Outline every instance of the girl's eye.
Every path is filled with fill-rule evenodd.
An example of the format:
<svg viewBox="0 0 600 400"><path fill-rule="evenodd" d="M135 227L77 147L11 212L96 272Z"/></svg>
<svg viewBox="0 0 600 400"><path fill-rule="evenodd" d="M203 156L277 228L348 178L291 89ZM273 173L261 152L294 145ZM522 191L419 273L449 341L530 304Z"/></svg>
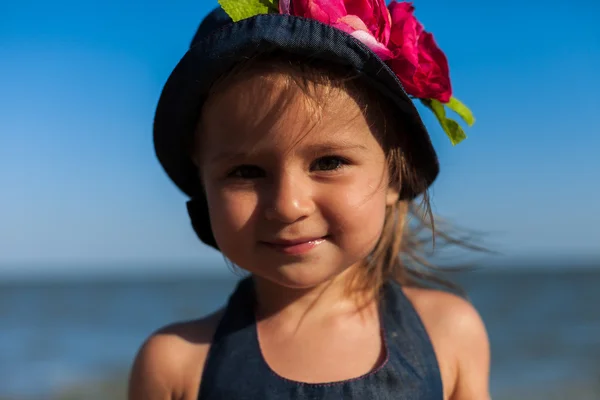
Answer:
<svg viewBox="0 0 600 400"><path fill-rule="evenodd" d="M325 156L327 157L322 157L316 160L311 167L311 170L324 171L335 171L348 164L347 161L340 157L334 156Z"/></svg>
<svg viewBox="0 0 600 400"><path fill-rule="evenodd" d="M228 177L234 178L245 179L255 179L264 176L264 172L259 167L250 165L244 165L233 168L228 174Z"/></svg>

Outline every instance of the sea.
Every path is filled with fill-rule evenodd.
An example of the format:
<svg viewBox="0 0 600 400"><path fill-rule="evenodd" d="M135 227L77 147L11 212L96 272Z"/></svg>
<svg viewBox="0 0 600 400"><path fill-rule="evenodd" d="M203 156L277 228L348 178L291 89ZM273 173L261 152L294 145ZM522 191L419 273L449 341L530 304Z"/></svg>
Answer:
<svg viewBox="0 0 600 400"><path fill-rule="evenodd" d="M222 306L240 277L233 273L218 275L201 275L139 276L41 280L15 280L0 282L0 400L125 399L127 375L136 351L147 336L159 327L172 322L200 317ZM546 399L600 400L600 268L548 270L541 268L526 270L506 270L462 272L454 278L465 290L486 323L492 350L491 389L493 400Z"/></svg>

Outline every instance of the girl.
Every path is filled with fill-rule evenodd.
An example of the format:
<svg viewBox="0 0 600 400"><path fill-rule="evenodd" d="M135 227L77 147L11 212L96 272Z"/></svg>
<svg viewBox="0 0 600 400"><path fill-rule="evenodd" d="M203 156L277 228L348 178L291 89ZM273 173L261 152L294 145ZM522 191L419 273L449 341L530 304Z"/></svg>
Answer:
<svg viewBox="0 0 600 400"><path fill-rule="evenodd" d="M238 284L226 307L202 319L170 325L153 334L142 347L132 368L129 399L228 399L363 399L488 400L489 345L483 324L474 308L460 297L421 285L430 276L414 266L420 241L413 233L408 214L427 220L414 201L420 195L427 206L427 190L438 174L438 162L426 131L408 93L432 109L453 141L462 139L459 125L445 117L444 106L456 109L469 121L468 109L452 97L445 57L414 17L410 3L386 4L377 0L331 1L281 0L276 7L271 1L226 1L203 21L189 50L168 79L157 108L154 131L155 146L159 160L170 177L191 199L187 207L195 230L202 241L220 250L227 259L250 274Z"/></svg>

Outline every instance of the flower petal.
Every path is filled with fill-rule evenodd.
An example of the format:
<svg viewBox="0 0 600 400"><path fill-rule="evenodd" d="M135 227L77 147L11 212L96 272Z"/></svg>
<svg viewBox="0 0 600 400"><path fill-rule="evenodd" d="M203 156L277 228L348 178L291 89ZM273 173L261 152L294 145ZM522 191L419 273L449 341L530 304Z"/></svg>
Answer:
<svg viewBox="0 0 600 400"><path fill-rule="evenodd" d="M380 33L380 41L387 46L390 38L392 21L390 12L386 5L385 0L377 0L381 3L381 24L382 30Z"/></svg>
<svg viewBox="0 0 600 400"><path fill-rule="evenodd" d="M415 73L417 68L410 62L404 58L394 58L390 60L389 59L388 64L394 72L402 84L405 90L408 94L416 97L421 98L421 93L419 87L416 86L414 80Z"/></svg>
<svg viewBox="0 0 600 400"><path fill-rule="evenodd" d="M429 98L434 98L446 104L450 99L452 95L452 88L450 79L448 62L446 56L438 46L432 34L427 32L423 32L419 40L419 60L420 66L414 79L419 82L422 87L423 92L427 93Z"/></svg>
<svg viewBox="0 0 600 400"><path fill-rule="evenodd" d="M290 14L290 0L279 0L279 10L280 14Z"/></svg>
<svg viewBox="0 0 600 400"><path fill-rule="evenodd" d="M291 11L292 15L313 19L326 24L330 25L347 14L343 0L297 0L293 2Z"/></svg>
<svg viewBox="0 0 600 400"><path fill-rule="evenodd" d="M387 45L389 39L389 35L391 27L391 19L385 0L346 0L345 3L346 9L349 15L355 15L363 21L373 36L382 44Z"/></svg>
<svg viewBox="0 0 600 400"><path fill-rule="evenodd" d="M365 24L362 19L355 15L346 15L346 16L339 18L337 22L333 26L346 32L351 34L354 31L359 30L369 32L368 28Z"/></svg>
<svg viewBox="0 0 600 400"><path fill-rule="evenodd" d="M392 23L390 35L390 41L387 46L394 52L395 57L403 57L413 64L415 67L418 66L418 43L419 37L423 30L423 28L419 21L413 16L414 8L411 3L405 2L399 2L393 1L389 7Z"/></svg>
<svg viewBox="0 0 600 400"><path fill-rule="evenodd" d="M372 22L374 15L372 0L346 0L345 3L346 9L349 15L354 15L361 19L367 25L371 28Z"/></svg>
<svg viewBox="0 0 600 400"><path fill-rule="evenodd" d="M360 30L355 30L351 35L366 45L383 61L391 59L393 57L393 53L384 45L376 40L376 38L368 32Z"/></svg>

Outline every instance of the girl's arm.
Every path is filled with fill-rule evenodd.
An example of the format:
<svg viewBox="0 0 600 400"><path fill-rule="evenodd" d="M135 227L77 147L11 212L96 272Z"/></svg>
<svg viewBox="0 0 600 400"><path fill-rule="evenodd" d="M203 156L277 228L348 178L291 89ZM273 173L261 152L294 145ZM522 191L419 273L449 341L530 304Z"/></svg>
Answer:
<svg viewBox="0 0 600 400"><path fill-rule="evenodd" d="M177 355L173 353L175 343L172 336L158 333L151 336L141 347L135 359L130 375L128 395L128 400L171 400L179 397L177 385L178 378L177 373L178 368Z"/></svg>
<svg viewBox="0 0 600 400"><path fill-rule="evenodd" d="M444 387L444 398L448 400L489 400L490 349L487 334L483 321L477 311L470 302L458 296L442 291L417 288L404 288L405 292L415 307L421 318L430 337L436 353Z"/></svg>
<svg viewBox="0 0 600 400"><path fill-rule="evenodd" d="M202 319L174 324L164 328L154 334L143 344L136 357L131 370L128 394L128 400L197 400L201 378L206 358L215 329L221 317L221 310Z"/></svg>
<svg viewBox="0 0 600 400"><path fill-rule="evenodd" d="M476 310L468 303L465 302L461 308L460 317L456 327L455 337L456 349L457 369L455 385L450 400L491 400L489 389L490 363L490 346L486 330L484 324Z"/></svg>

